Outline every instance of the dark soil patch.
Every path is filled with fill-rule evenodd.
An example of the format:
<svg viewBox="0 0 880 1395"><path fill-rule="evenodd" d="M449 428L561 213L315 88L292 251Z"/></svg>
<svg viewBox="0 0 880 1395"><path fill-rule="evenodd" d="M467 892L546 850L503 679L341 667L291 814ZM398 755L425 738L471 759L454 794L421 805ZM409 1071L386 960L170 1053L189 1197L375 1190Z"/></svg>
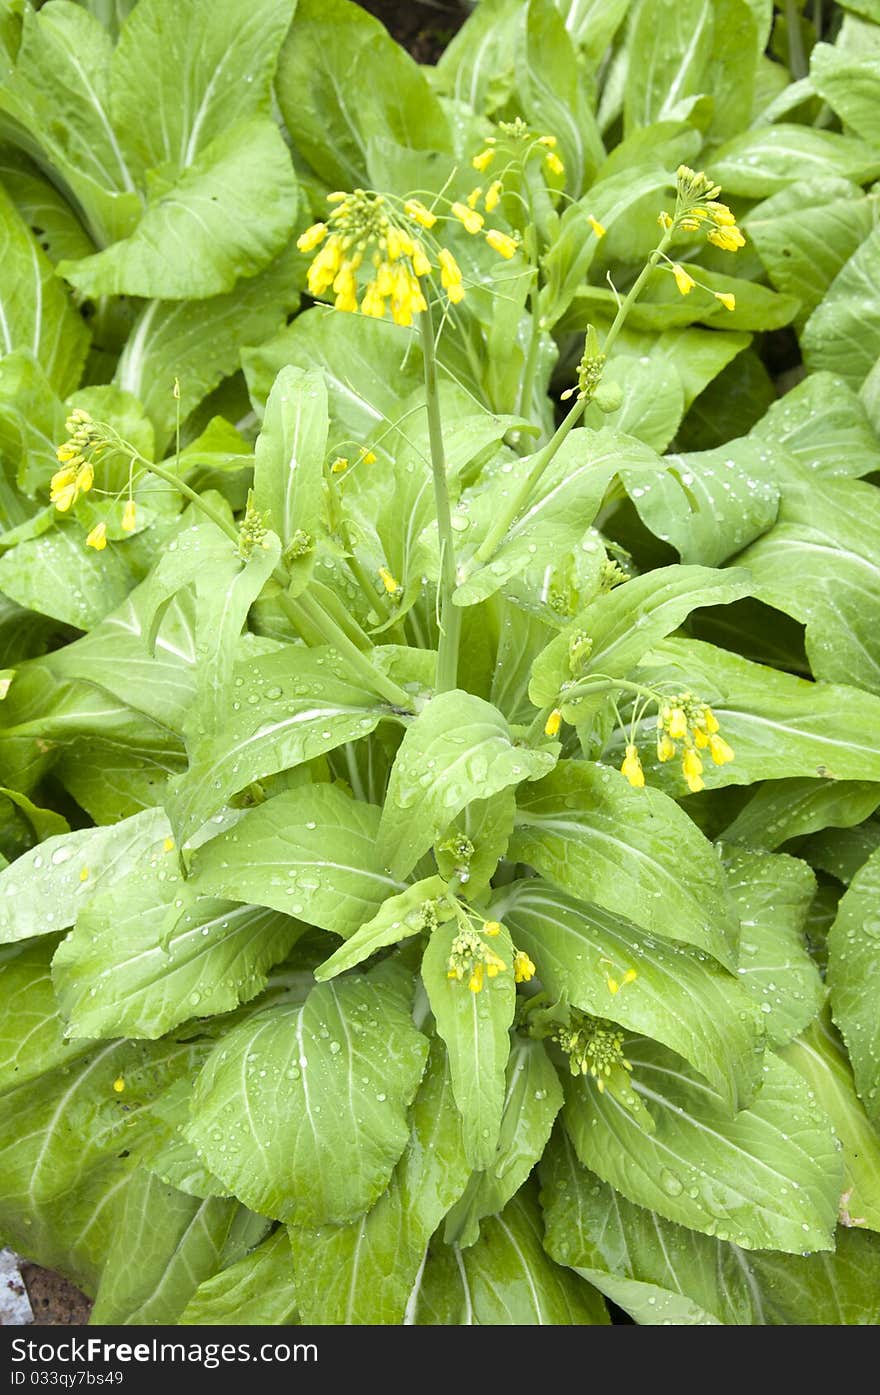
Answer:
<svg viewBox="0 0 880 1395"><path fill-rule="evenodd" d="M361 7L378 17L397 41L406 48L419 63L436 63L444 49L467 17L467 10L460 0L359 0Z"/></svg>
<svg viewBox="0 0 880 1395"><path fill-rule="evenodd" d="M21 1270L33 1312L35 1325L86 1325L92 1306L91 1301L62 1276L30 1263L22 1263Z"/></svg>

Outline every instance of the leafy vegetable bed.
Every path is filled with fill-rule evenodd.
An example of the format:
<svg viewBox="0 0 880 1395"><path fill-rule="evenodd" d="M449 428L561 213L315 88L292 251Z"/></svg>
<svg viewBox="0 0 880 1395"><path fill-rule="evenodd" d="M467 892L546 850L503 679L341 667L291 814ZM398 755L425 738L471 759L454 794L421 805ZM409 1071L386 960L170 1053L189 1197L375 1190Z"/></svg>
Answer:
<svg viewBox="0 0 880 1395"><path fill-rule="evenodd" d="M95 1294L95 1323L605 1324L609 1298L641 1324L872 1324L880 1291L880 750L880 441L880 8L874 0L777 12L763 0L481 0L435 68L421 68L351 0L2 1L0 632L2 636L0 954L0 1240Z"/></svg>

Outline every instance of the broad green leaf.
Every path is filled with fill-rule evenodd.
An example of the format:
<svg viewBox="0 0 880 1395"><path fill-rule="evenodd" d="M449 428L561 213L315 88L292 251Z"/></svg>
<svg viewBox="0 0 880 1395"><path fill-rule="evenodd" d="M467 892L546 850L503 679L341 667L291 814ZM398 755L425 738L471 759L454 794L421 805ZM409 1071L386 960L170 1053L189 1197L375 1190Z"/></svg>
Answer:
<svg viewBox="0 0 880 1395"><path fill-rule="evenodd" d="M93 240L100 245L128 235L143 210L132 171L110 113L111 40L101 24L78 5L61 0L36 12L30 7L25 8L21 43L12 75L2 88L0 106L24 128L25 140L16 132L17 138L33 156L53 167L73 191Z"/></svg>
<svg viewBox="0 0 880 1395"><path fill-rule="evenodd" d="M73 207L48 179L41 174L37 165L20 152L8 147L0 153L0 176L5 190L12 200L24 221L31 230L35 229L39 244L53 265L65 258L77 258L89 255L94 251L94 246Z"/></svg>
<svg viewBox="0 0 880 1395"><path fill-rule="evenodd" d="M538 879L520 883L507 894L499 893L491 910L503 918L517 944L529 952L545 990L594 1016L611 1017L629 1030L647 1033L684 1055L717 1089L731 1110L748 1103L760 1084L762 1035L759 1014L735 980L704 956L644 934L629 921L582 902ZM623 982L627 971L636 972L631 981Z"/></svg>
<svg viewBox="0 0 880 1395"><path fill-rule="evenodd" d="M869 734L880 721L880 699L852 687L804 680L694 640L674 639L665 641L643 660L641 680L654 685L665 682L679 691L691 689L711 705L721 725L722 734L736 752L734 761L719 767L707 761L704 776L707 787L752 783L757 780L797 776L853 781L880 780L880 757ZM657 764L646 746L640 751L653 776L678 793L684 789L678 770Z"/></svg>
<svg viewBox="0 0 880 1395"><path fill-rule="evenodd" d="M654 476L660 472L660 461L651 449L635 439L610 432L595 433L577 429L568 436L538 484L533 499L508 530L492 560L478 568L472 560L464 564L464 578L454 593L454 603L465 607L486 599L526 567L557 560L561 552L580 544L586 530L593 524L609 482L618 471L644 470ZM516 487L508 473L500 473L468 503L474 520L473 531L483 536L508 501L511 490ZM529 467L529 456L519 465L524 475ZM473 536L474 551L481 538Z"/></svg>
<svg viewBox="0 0 880 1395"><path fill-rule="evenodd" d="M439 898L445 897L446 883L438 876L431 876L415 883L398 895L389 897L372 919L355 931L353 935L322 964L314 970L317 981L325 981L348 969L355 967L381 948L398 943L405 939L429 929L438 917L441 921L451 918L452 910L448 903L438 904Z"/></svg>
<svg viewBox="0 0 880 1395"><path fill-rule="evenodd" d="M493 978L487 975L479 992L470 991L467 981L449 977L450 953L459 928L455 923L434 930L422 960L422 976L438 1032L446 1044L452 1079L452 1091L461 1116L464 1150L470 1166L478 1171L492 1166L501 1131L505 1094L505 1073L510 1047L509 1029L512 1024L516 997L513 969L513 949L508 933L503 930L492 942L492 949L507 966Z"/></svg>
<svg viewBox="0 0 880 1395"><path fill-rule="evenodd" d="M3 1010L0 1014L0 1092L38 1080L41 1075L58 1067L71 1064L77 1057L90 1052L93 1044L85 1041L73 1042L63 1037L50 971L50 961L59 940L54 935L18 945L5 946L0 952L0 989L2 993Z"/></svg>
<svg viewBox="0 0 880 1395"><path fill-rule="evenodd" d="M727 862L728 887L741 917L739 977L742 985L761 1009L770 1045L785 1044L797 1035L817 1015L825 994L820 974L806 947L803 936L808 910L816 889L815 875L806 863L784 855L737 850Z"/></svg>
<svg viewBox="0 0 880 1395"><path fill-rule="evenodd" d="M874 366L880 352L880 232L876 227L849 259L830 286L826 296L810 317L801 338L804 360L810 370L827 370L839 374L854 390L858 389Z"/></svg>
<svg viewBox="0 0 880 1395"><path fill-rule="evenodd" d="M441 1044L434 1038L424 1078L412 1106L412 1132L387 1189L368 1213L349 1226L312 1229L294 1224L290 1229L298 1294L303 1320L320 1324L365 1325L410 1323L429 1243L444 1214L460 1195L470 1171L462 1146L459 1116L452 1096L449 1067Z"/></svg>
<svg viewBox="0 0 880 1395"><path fill-rule="evenodd" d="M272 119L257 117L227 129L207 146L175 183L157 180L154 195L132 235L80 262L62 262L57 270L81 292L91 295L120 294L170 300L203 298L230 292L239 277L252 277L281 252L291 232L296 214L297 188L286 146Z"/></svg>
<svg viewBox="0 0 880 1395"><path fill-rule="evenodd" d="M45 1266L62 1269L93 1293L110 1244L117 1231L126 1190L154 1129L153 1109L166 1088L180 1078L191 1079L204 1053L203 1048L175 1041L146 1044L121 1041L104 1044L78 1057L72 1055L36 1080L14 1085L4 1096L0 1120L0 1154L3 1180L0 1189L0 1225L4 1238ZM61 1022L55 1028L60 1039Z"/></svg>
<svg viewBox="0 0 880 1395"><path fill-rule="evenodd" d="M545 1242L551 1257L576 1269L641 1324L734 1325L875 1324L878 1310L873 1274L880 1264L880 1250L870 1237L853 1230L837 1229L835 1253L821 1252L805 1256L763 1252L746 1253L737 1246L674 1223L628 1201L579 1165L565 1136L557 1138L542 1165L542 1204L547 1231Z"/></svg>
<svg viewBox="0 0 880 1395"><path fill-rule="evenodd" d="M554 754L516 745L505 718L490 704L460 689L436 695L408 729L393 765L379 832L379 849L396 877L406 876L419 858L476 795L484 800L512 785L538 778L554 766Z"/></svg>
<svg viewBox="0 0 880 1395"><path fill-rule="evenodd" d="M420 151L450 148L446 117L426 78L402 47L392 41L381 23L349 0L299 0L294 20L281 51L277 79L277 97L287 128L298 150L331 188L348 189L366 184L367 146L371 136L387 135L402 145Z"/></svg>
<svg viewBox="0 0 880 1395"><path fill-rule="evenodd" d="M514 47L518 20L522 7L519 0L482 0L439 55L435 73L435 85L440 92L471 108L476 113L491 113L505 102L515 83Z"/></svg>
<svg viewBox="0 0 880 1395"><path fill-rule="evenodd" d="M123 1036L156 1038L195 1015L208 1016L233 1009L256 995L265 985L268 968L285 957L304 927L273 910L196 897L169 863L174 861L161 851L125 879L125 900L120 906L118 890L107 888L80 911L77 926L58 951L53 962L53 979L71 1037Z"/></svg>
<svg viewBox="0 0 880 1395"><path fill-rule="evenodd" d="M591 69L597 66L627 12L630 0L555 0L556 7L563 15L566 27Z"/></svg>
<svg viewBox="0 0 880 1395"><path fill-rule="evenodd" d="M837 1231L835 1254L820 1253L801 1256L766 1253L750 1256L750 1265L762 1289L766 1319L770 1325L797 1325L806 1322L817 1325L858 1325L875 1327L880 1320L880 1247L875 1236L843 1227Z"/></svg>
<svg viewBox="0 0 880 1395"><path fill-rule="evenodd" d="M446 1243L456 1243L463 1248L476 1243L480 1233L480 1223L485 1217L499 1214L526 1180L542 1154L563 1101L563 1094L556 1071L541 1042L514 1035L507 1065L505 1096L496 1156L487 1170L473 1173L463 1194L447 1217L444 1235Z"/></svg>
<svg viewBox="0 0 880 1395"><path fill-rule="evenodd" d="M858 1091L868 1115L875 1124L880 1122L880 1020L876 1011L876 1000L880 978L880 900L880 853L878 849L856 875L839 905L837 916L828 936L828 979L834 1021L841 1031L848 1049Z"/></svg>
<svg viewBox="0 0 880 1395"><path fill-rule="evenodd" d="M566 1134L559 1130L541 1163L541 1202L546 1229L545 1246L556 1263L569 1265L625 1310L641 1325L747 1325L764 1323L761 1296L749 1272L749 1259L735 1246L674 1223L629 1201L580 1164Z"/></svg>
<svg viewBox="0 0 880 1395"><path fill-rule="evenodd" d="M633 1067L632 1086L654 1115L656 1129L647 1135L607 1090L603 1095L584 1079L569 1085L564 1121L580 1160L628 1198L666 1218L749 1249L772 1248L791 1253L832 1248L842 1173L841 1162L831 1125L798 1074L772 1055L767 1058L764 1083L752 1105L731 1118L714 1091L697 1081L670 1051L643 1038L626 1042L625 1051Z"/></svg>
<svg viewBox="0 0 880 1395"><path fill-rule="evenodd" d="M635 437L658 452L665 451L673 438L684 414L684 390L679 375L671 365L658 360L643 361L626 355L616 360L609 376L623 391L623 402L619 409L607 414L608 424L614 429ZM588 425L602 426L604 417L594 405L588 411L586 419Z"/></svg>
<svg viewBox="0 0 880 1395"><path fill-rule="evenodd" d="M285 314L298 306L299 294L290 254L284 252L257 275L239 282L228 294L197 301L152 300L142 308L118 361L114 381L140 398L154 423L159 448L163 449L174 430L178 405L183 421L203 397L240 366L243 346L259 342L282 326ZM172 395L175 378L180 382L180 399Z"/></svg>
<svg viewBox="0 0 880 1395"><path fill-rule="evenodd" d="M623 473L627 490L642 521L654 534L677 549L683 562L717 566L771 527L777 513L779 492L767 477L763 448L745 437L718 449L664 457L668 469L651 481Z"/></svg>
<svg viewBox="0 0 880 1395"><path fill-rule="evenodd" d="M332 309L316 306L297 317L289 329L258 351L241 354L254 406L261 412L278 372L287 363L308 371L322 370L327 389L331 420L331 441L349 446L373 440L403 416L405 402L422 381L421 355L413 335L386 320L381 321L364 316L344 316ZM391 429L383 443L391 450L404 438Z"/></svg>
<svg viewBox="0 0 880 1395"><path fill-rule="evenodd" d="M724 874L713 849L681 807L656 789L633 789L621 773L587 761L564 761L546 778L518 793L516 825L507 856L528 864L572 895L623 916L657 935L689 943L712 954L730 969L734 964L738 922L728 899Z"/></svg>
<svg viewBox="0 0 880 1395"><path fill-rule="evenodd" d="M231 1195L230 1189L218 1180L204 1164L193 1146L186 1138L183 1131L189 1121L192 1095L192 1081L178 1080L163 1092L154 1110L156 1130L142 1159L142 1166L165 1183L188 1195L200 1198ZM302 989L297 1000L301 1001L308 989ZM198 1032L200 1024L196 1024L194 1031Z"/></svg>
<svg viewBox="0 0 880 1395"><path fill-rule="evenodd" d="M297 1316L293 1263L288 1236L284 1227L279 1227L266 1239L242 1258L200 1283L181 1314L180 1323L184 1326L277 1326L293 1324Z"/></svg>
<svg viewBox="0 0 880 1395"><path fill-rule="evenodd" d="M230 1030L214 1048L196 1082L188 1136L217 1176L228 1183L245 1203L264 1214L307 1224L348 1223L370 1208L384 1190L407 1141L406 1112L423 1072L428 1044L411 1022L409 979L393 966L385 965L373 973L315 987L302 1006L269 1008Z"/></svg>
<svg viewBox="0 0 880 1395"><path fill-rule="evenodd" d="M729 603L750 594L748 574L736 568L718 572L706 567L677 565L654 570L596 597L535 659L528 693L535 706L555 705L570 681L594 673L612 677L625 677L653 645L679 627L691 611L704 605ZM569 657L573 639L584 634L590 641L589 650L578 663ZM587 697L579 707L582 712L593 707Z"/></svg>
<svg viewBox="0 0 880 1395"><path fill-rule="evenodd" d="M823 1014L798 1038L782 1050L781 1056L808 1081L821 1105L831 1119L842 1147L844 1170L843 1193L841 1199L841 1219L844 1224L865 1226L875 1231L880 1230L880 1135L870 1122L855 1090L852 1071L844 1047L829 1020Z"/></svg>
<svg viewBox="0 0 880 1395"><path fill-rule="evenodd" d="M189 743L189 769L176 783L168 808L183 843L229 798L252 783L305 762L329 750L370 735L386 712L372 694L344 676L338 656L326 647L286 646L277 651L241 661L235 666L225 708L216 731L193 735Z"/></svg>
<svg viewBox="0 0 880 1395"><path fill-rule="evenodd" d="M716 101L711 130L714 142L746 126L751 109L757 28L749 6L744 0L684 0L655 0L638 8L629 41L629 74L625 103L625 129L680 115L687 100L711 91Z"/></svg>
<svg viewBox="0 0 880 1395"><path fill-rule="evenodd" d="M849 884L864 864L880 845L880 819L870 818L854 827L827 829L806 840L799 848L799 855L808 860L813 867L827 872L845 885Z"/></svg>
<svg viewBox="0 0 880 1395"><path fill-rule="evenodd" d="M871 427L867 412L859 399L843 379L825 371L812 373L771 407L751 433L754 438L781 447L795 460L802 471L825 476L861 476L880 468L880 443Z"/></svg>
<svg viewBox="0 0 880 1395"><path fill-rule="evenodd" d="M89 634L47 655L39 666L59 678L91 683L180 734L196 697L196 651L193 595L185 591L178 594L162 613L151 577L133 590L122 605L100 622Z"/></svg>
<svg viewBox="0 0 880 1395"><path fill-rule="evenodd" d="M753 595L806 624L805 648L816 679L846 683L880 693L880 643L870 619L880 601L880 499L874 486L857 480L813 480L800 485L790 484L785 489L776 525L738 559L751 572Z"/></svg>
<svg viewBox="0 0 880 1395"><path fill-rule="evenodd" d="M226 1262L238 1260L267 1223L249 1213L234 1200L215 1198L200 1200L176 1191L145 1171L138 1171L129 1186L90 1318L93 1324L151 1325L175 1323L200 1282L211 1277Z"/></svg>
<svg viewBox="0 0 880 1395"><path fill-rule="evenodd" d="M606 1325L609 1320L604 1303L594 1288L552 1262L543 1247L543 1229L537 1204L529 1188L524 1188L510 1201L502 1214L485 1222L479 1242L463 1251L456 1246L432 1248L421 1282L413 1320L420 1325L562 1326L577 1325Z"/></svg>
<svg viewBox="0 0 880 1395"><path fill-rule="evenodd" d="M551 328L565 314L586 278L594 257L599 252L599 242L589 222L590 215L613 233L616 226L625 224L643 202L657 204L668 183L668 176L653 165L637 166L596 181L585 196L560 212L558 234L542 259L543 285L539 291L542 320Z"/></svg>
<svg viewBox="0 0 880 1395"><path fill-rule="evenodd" d="M122 603L129 592L146 570L136 549L137 538L121 546L109 546L101 552L85 546L85 529L75 520L66 520L41 536L20 543L0 557L0 586L5 594L25 607L53 617L83 631L91 629Z"/></svg>
<svg viewBox="0 0 880 1395"><path fill-rule="evenodd" d="M278 53L295 7L295 0L237 0L219 7L207 0L169 8L162 0L139 0L122 29L110 72L110 92L114 122L125 135L126 152L140 173L162 166L178 172L190 166L213 139L242 120L269 114L272 76Z"/></svg>
<svg viewBox="0 0 880 1395"><path fill-rule="evenodd" d="M826 782L815 779L793 778L760 784L722 835L724 842L743 844L751 848L771 852L787 840L829 827L850 827L868 817L880 804L880 787L871 782L844 781Z"/></svg>
<svg viewBox="0 0 880 1395"><path fill-rule="evenodd" d="M515 99L532 129L556 135L565 168L567 188L575 198L593 178L604 157L604 151L594 116L582 87L575 49L553 0L528 0L521 13L514 56L517 78Z"/></svg>
<svg viewBox="0 0 880 1395"><path fill-rule="evenodd" d="M372 918L388 895L401 891L403 883L388 874L376 847L380 812L373 806L353 799L336 786L316 785L285 791L249 812L239 824L199 848L192 856L193 888L200 894L250 901L297 917L346 937Z"/></svg>
<svg viewBox="0 0 880 1395"><path fill-rule="evenodd" d="M63 397L77 385L88 348L89 336L86 327L65 290L55 276L49 259L5 192L0 188L0 254L2 269L0 276L0 352L4 355L19 349L30 352L44 370L47 381Z"/></svg>
<svg viewBox="0 0 880 1395"><path fill-rule="evenodd" d="M287 366L278 376L268 399L260 435L255 446L254 477L254 499L256 508L269 515L269 523L285 545L302 533L314 547L321 514L323 467L327 444L328 419L326 390L322 375ZM308 578L310 567L303 577L301 590ZM298 576L301 563L296 562L294 574Z"/></svg>
<svg viewBox="0 0 880 1395"><path fill-rule="evenodd" d="M827 43L817 43L810 53L810 76L816 90L840 118L843 124L871 146L880 147L880 59L875 53L847 53Z"/></svg>
<svg viewBox="0 0 880 1395"><path fill-rule="evenodd" d="M798 182L763 202L743 220L744 230L755 246L771 282L777 290L800 300L799 324L816 308L839 271L872 229L872 204L855 185L845 179L825 178Z"/></svg>
<svg viewBox="0 0 880 1395"><path fill-rule="evenodd" d="M107 828L86 828L48 839L0 872L0 942L5 943L62 930L74 924L81 909L102 885L119 884L140 864L147 861L170 830L162 810L153 809Z"/></svg>
<svg viewBox="0 0 880 1395"><path fill-rule="evenodd" d="M880 172L880 155L863 142L834 132L782 122L735 135L712 156L711 172L726 194L752 198L769 196L797 181L838 175L859 184L874 179Z"/></svg>

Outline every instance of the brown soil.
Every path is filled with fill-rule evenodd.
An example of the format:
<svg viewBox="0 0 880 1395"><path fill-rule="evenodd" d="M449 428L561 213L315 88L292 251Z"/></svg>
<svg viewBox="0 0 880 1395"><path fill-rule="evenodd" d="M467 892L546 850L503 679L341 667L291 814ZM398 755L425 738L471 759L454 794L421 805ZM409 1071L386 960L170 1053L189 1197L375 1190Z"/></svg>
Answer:
<svg viewBox="0 0 880 1395"><path fill-rule="evenodd" d="M436 63L441 53L465 20L468 12L461 0L358 0L362 8L377 16L396 40L406 48L419 63Z"/></svg>
<svg viewBox="0 0 880 1395"><path fill-rule="evenodd" d="M25 1283L33 1312L35 1325L86 1325L92 1305L90 1300L70 1283L59 1275L29 1263L22 1263L21 1268L22 1277Z"/></svg>

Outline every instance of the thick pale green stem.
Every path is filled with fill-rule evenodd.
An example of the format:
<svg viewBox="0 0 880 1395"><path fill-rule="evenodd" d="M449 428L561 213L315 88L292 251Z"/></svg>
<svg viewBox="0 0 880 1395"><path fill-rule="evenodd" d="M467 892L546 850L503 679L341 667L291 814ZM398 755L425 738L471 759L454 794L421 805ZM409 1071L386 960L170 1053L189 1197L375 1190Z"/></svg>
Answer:
<svg viewBox="0 0 880 1395"><path fill-rule="evenodd" d="M785 9L789 64L790 71L793 79L800 80L807 76L809 69L804 48L799 10L794 0L785 0Z"/></svg>
<svg viewBox="0 0 880 1395"><path fill-rule="evenodd" d="M371 661L348 637L316 601L306 591L296 598L290 597L285 591L277 598L285 612L298 629L303 625L320 635L323 640L339 652L350 666L353 676L392 705L407 711L413 711L413 701L409 694L375 666Z"/></svg>
<svg viewBox="0 0 880 1395"><path fill-rule="evenodd" d="M577 399L547 445L536 454L527 475L509 503L501 512L477 551L474 560L477 564L485 564L494 554L507 531L526 505L540 479L570 432L582 416L587 404L586 399ZM672 233L667 231L619 307L601 350L606 358L624 324L630 309L671 241Z"/></svg>
<svg viewBox="0 0 880 1395"><path fill-rule="evenodd" d="M426 402L435 503L441 557L440 578L440 632L436 678L436 692L449 691L457 686L458 658L462 617L462 611L454 606L452 597L456 586L454 535L452 528L438 388L432 316L429 307L419 315L422 340Z"/></svg>

